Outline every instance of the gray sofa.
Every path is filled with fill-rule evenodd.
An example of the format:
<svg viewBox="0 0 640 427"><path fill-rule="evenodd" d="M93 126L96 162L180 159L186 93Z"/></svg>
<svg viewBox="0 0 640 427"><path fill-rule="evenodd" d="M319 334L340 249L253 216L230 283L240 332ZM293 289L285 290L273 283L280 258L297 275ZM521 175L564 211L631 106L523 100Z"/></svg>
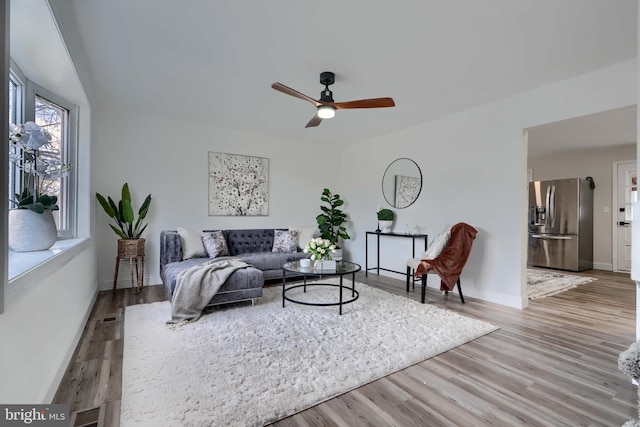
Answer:
<svg viewBox="0 0 640 427"><path fill-rule="evenodd" d="M223 230L231 256L239 258L252 266L248 268L235 271L228 279L208 305L214 305L247 300L253 300L262 296L262 290L265 280L282 278L282 266L287 262L303 258L305 254L301 251L288 253L272 252L274 237L274 229L245 229L243 230ZM182 260L182 245L180 236L177 231L161 231L160 238L160 274L168 299L171 300L176 284L176 278L180 272L192 266L206 262L210 258L195 258ZM205 230L205 232L218 230Z"/></svg>

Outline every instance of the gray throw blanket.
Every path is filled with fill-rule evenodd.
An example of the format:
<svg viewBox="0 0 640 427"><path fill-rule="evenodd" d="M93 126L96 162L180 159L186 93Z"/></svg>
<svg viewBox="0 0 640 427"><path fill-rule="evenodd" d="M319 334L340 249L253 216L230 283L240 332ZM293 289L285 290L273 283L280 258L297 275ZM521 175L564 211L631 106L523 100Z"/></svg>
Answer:
<svg viewBox="0 0 640 427"><path fill-rule="evenodd" d="M203 310L231 274L239 269L249 267L245 262L233 257L220 257L190 268L178 274L176 281L176 286L171 303L171 319L168 323L178 323L184 321L194 321L200 318Z"/></svg>

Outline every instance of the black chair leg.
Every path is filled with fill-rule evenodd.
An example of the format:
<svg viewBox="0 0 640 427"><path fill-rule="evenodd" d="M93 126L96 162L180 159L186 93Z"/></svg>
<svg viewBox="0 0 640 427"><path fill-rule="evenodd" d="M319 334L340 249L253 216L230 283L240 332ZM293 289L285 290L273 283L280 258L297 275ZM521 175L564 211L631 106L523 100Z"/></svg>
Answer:
<svg viewBox="0 0 640 427"><path fill-rule="evenodd" d="M406 280L406 292L408 293L410 289L410 283L411 269L408 265L407 267Z"/></svg>
<svg viewBox="0 0 640 427"><path fill-rule="evenodd" d="M458 278L457 282L457 286L459 294L461 301L463 304L465 303L462 291L461 292L461 287L460 278Z"/></svg>
<svg viewBox="0 0 640 427"><path fill-rule="evenodd" d="M426 300L426 296L427 278L427 274L423 274L422 277L422 283L421 298L421 302L424 304Z"/></svg>

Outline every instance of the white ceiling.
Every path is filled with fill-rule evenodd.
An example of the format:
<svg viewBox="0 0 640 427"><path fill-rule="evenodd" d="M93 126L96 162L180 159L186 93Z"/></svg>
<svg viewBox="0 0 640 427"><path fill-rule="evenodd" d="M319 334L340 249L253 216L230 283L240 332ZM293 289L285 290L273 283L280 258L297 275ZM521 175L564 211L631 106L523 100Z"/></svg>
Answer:
<svg viewBox="0 0 640 427"><path fill-rule="evenodd" d="M258 1L236 0L69 0L94 88L94 105L136 111L313 143L349 144L398 130L635 57L637 53L637 0L449 0L445 1L331 0L316 1L284 0ZM398 106L391 108L338 111L337 116L315 128L303 128L314 113L313 105L269 88L275 80L317 99L322 88L318 80L321 71L335 71L337 81L332 87L336 101L391 96Z"/></svg>
<svg viewBox="0 0 640 427"><path fill-rule="evenodd" d="M611 146L618 146L636 143L637 135L636 123L637 111L637 105L622 108L539 126L528 129L529 157L537 157L570 150Z"/></svg>

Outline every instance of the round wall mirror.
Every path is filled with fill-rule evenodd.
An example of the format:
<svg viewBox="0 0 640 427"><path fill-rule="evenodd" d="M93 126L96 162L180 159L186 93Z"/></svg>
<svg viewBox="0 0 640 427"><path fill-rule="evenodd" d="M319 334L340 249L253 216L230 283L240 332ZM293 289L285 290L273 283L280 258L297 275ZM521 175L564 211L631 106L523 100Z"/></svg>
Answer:
<svg viewBox="0 0 640 427"><path fill-rule="evenodd" d="M417 199L421 191L422 185L422 174L420 168L413 160L406 158L399 158L392 162L387 168L384 174L382 182L382 190L385 200L393 207L400 209L405 208L413 204Z"/></svg>

